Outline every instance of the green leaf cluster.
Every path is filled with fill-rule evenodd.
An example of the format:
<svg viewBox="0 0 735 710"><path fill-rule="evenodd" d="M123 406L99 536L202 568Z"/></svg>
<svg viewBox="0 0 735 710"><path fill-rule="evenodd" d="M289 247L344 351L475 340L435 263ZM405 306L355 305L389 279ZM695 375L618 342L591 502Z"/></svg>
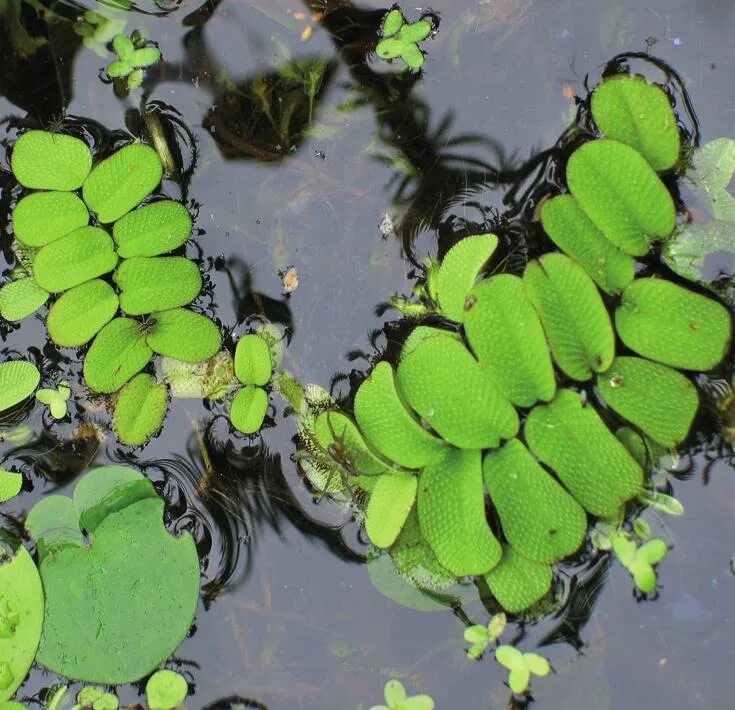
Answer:
<svg viewBox="0 0 735 710"><path fill-rule="evenodd" d="M385 705L379 705L371 706L370 710L434 710L435 705L433 699L427 695L422 695L408 696L402 683L394 678L386 682L384 689Z"/></svg>
<svg viewBox="0 0 735 710"><path fill-rule="evenodd" d="M245 334L237 343L234 358L234 372L237 379L243 386L236 390L230 406L230 420L235 429L247 435L252 435L259 431L263 424L268 408L268 394L265 388L273 376L274 359L269 340L258 332Z"/></svg>
<svg viewBox="0 0 735 710"><path fill-rule="evenodd" d="M419 48L419 43L426 39L431 33L433 28L431 22L421 19L412 23L407 23L400 9L392 9L386 14L381 29L381 38L376 47L376 54L382 59L391 60L397 58L402 59L408 69L415 71L423 66L425 59L423 51Z"/></svg>
<svg viewBox="0 0 735 710"><path fill-rule="evenodd" d="M144 74L142 70L159 62L161 58L161 51L142 37L140 33L135 32L131 37L119 33L112 38L112 46L117 58L107 66L106 71L109 77L113 79L124 79L128 90L132 90L141 86Z"/></svg>
<svg viewBox="0 0 735 710"><path fill-rule="evenodd" d="M524 653L509 645L501 645L496 649L495 656L497 662L509 670L508 683L513 693L520 694L525 694L529 690L531 674L541 677L547 676L551 672L551 667L547 659L535 653Z"/></svg>

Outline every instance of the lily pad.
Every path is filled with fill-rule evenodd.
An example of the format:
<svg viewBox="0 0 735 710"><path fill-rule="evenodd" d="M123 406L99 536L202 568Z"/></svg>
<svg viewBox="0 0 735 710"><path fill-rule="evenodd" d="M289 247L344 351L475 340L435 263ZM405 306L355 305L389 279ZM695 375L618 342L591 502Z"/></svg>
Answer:
<svg viewBox="0 0 735 710"><path fill-rule="evenodd" d="M426 337L416 344L406 348L409 352L403 355L397 371L398 386L407 403L443 438L455 446L471 449L497 446L500 440L514 436L519 426L517 413L504 396L497 390L480 365L457 337L444 331L434 329L435 337Z"/></svg>
<svg viewBox="0 0 735 710"><path fill-rule="evenodd" d="M498 237L492 234L483 234L465 237L452 247L443 258L438 273L436 286L438 302L441 310L449 318L458 322L463 322L465 301L476 281L483 267L492 256L498 244Z"/></svg>
<svg viewBox="0 0 735 710"><path fill-rule="evenodd" d="M55 344L64 347L78 347L87 343L113 318L119 307L118 296L108 283L100 279L93 279L77 286L64 293L50 308L47 321L49 335Z"/></svg>
<svg viewBox="0 0 735 710"><path fill-rule="evenodd" d="M39 286L52 293L61 292L112 271L116 266L118 258L114 250L114 245L109 235L101 227L87 226L76 230L40 249L35 258L33 265L35 278Z"/></svg>
<svg viewBox="0 0 735 710"><path fill-rule="evenodd" d="M408 468L420 468L441 458L446 450L446 444L421 426L404 405L396 387L394 370L388 361L381 361L375 366L370 374L360 386L355 396L354 409L356 421L366 440L374 449L386 458Z"/></svg>
<svg viewBox="0 0 735 710"><path fill-rule="evenodd" d="M132 209L151 193L161 181L163 170L157 152L149 146L140 143L136 143L124 147L96 165L84 182L83 189L83 198L90 210L96 213L98 220L102 223L114 222Z"/></svg>
<svg viewBox="0 0 735 710"><path fill-rule="evenodd" d="M161 200L133 210L117 220L113 226L113 238L117 245L117 250L120 257L126 259L134 257L153 257L176 249L185 243L191 234L192 226L192 219L186 207L180 203L170 200Z"/></svg>
<svg viewBox="0 0 735 710"><path fill-rule="evenodd" d="M590 220L571 195L560 195L544 202L541 212L541 219L544 229L554 243L583 267L602 290L610 294L617 294L633 280L635 273L634 259L614 245Z"/></svg>
<svg viewBox="0 0 735 710"><path fill-rule="evenodd" d="M419 475L417 505L421 531L443 567L458 576L486 574L500 561L502 547L491 531L486 518L482 476L481 451L450 449L440 462L428 465Z"/></svg>
<svg viewBox="0 0 735 710"><path fill-rule="evenodd" d="M140 324L134 320L126 318L116 318L100 330L85 357L83 372L87 384L92 390L103 393L116 392L131 378L145 367L151 357L153 352L146 342L145 335L140 329Z"/></svg>
<svg viewBox="0 0 735 710"><path fill-rule="evenodd" d="M23 477L21 473L8 471L4 469L0 469L0 503L5 502L10 500L19 494L22 488L23 482Z"/></svg>
<svg viewBox="0 0 735 710"><path fill-rule="evenodd" d="M628 145L637 150L650 164L655 171L669 170L678 162L680 147L679 131L671 103L666 93L659 87L639 76L619 75L604 80L593 92L591 103L592 116L602 133L607 137Z"/></svg>
<svg viewBox="0 0 735 710"><path fill-rule="evenodd" d="M37 367L31 362L20 360L0 362L0 412L12 407L31 396L38 386L40 379L40 373Z"/></svg>
<svg viewBox="0 0 735 710"><path fill-rule="evenodd" d="M414 505L417 488L417 477L411 473L385 474L379 477L371 493L366 512L365 528L371 542L378 547L387 548L393 545Z"/></svg>
<svg viewBox="0 0 735 710"><path fill-rule="evenodd" d="M3 285L0 289L0 316L9 322L17 322L31 315L45 304L49 297L49 293L40 287L33 277L25 277Z"/></svg>
<svg viewBox="0 0 735 710"><path fill-rule="evenodd" d="M182 675L172 670L164 669L153 674L146 684L146 699L150 710L173 710L182 705L188 694L188 683Z"/></svg>
<svg viewBox="0 0 735 710"><path fill-rule="evenodd" d="M591 378L594 372L601 372L609 369L615 354L615 337L608 312L593 281L581 267L562 253L549 253L526 265L523 280L529 297L539 315L555 361L568 376L579 381L585 381Z"/></svg>
<svg viewBox="0 0 735 710"><path fill-rule="evenodd" d="M262 426L268 407L268 395L260 386L249 385L241 388L237 391L231 405L230 421L237 430L248 435L256 433Z"/></svg>
<svg viewBox="0 0 735 710"><path fill-rule="evenodd" d="M11 157L11 168L17 180L25 187L34 189L67 191L79 189L90 171L92 163L92 154L86 143L74 137L62 134L36 130L31 130L21 135L15 143Z"/></svg>
<svg viewBox="0 0 735 710"><path fill-rule="evenodd" d="M256 334L251 333L241 337L236 346L234 363L236 376L243 384L264 386L270 381L272 374L272 362L270 349L265 339Z"/></svg>
<svg viewBox="0 0 735 710"><path fill-rule="evenodd" d="M113 426L116 434L122 443L132 446L140 446L148 442L161 427L168 405L168 394L165 384L157 383L151 375L140 372L124 385L119 394L115 406L113 421Z"/></svg>
<svg viewBox="0 0 735 710"><path fill-rule="evenodd" d="M506 540L519 553L529 559L548 563L560 560L576 551L582 543L587 530L587 520L584 510L566 490L536 462L522 442L514 438L499 449L489 452L485 457L483 465L485 484L497 511Z"/></svg>
<svg viewBox="0 0 735 710"><path fill-rule="evenodd" d="M16 206L12 214L13 232L17 240L30 247L41 247L60 238L73 231L88 224L89 220L89 213L86 206L78 196L71 192L61 192L51 191L32 193L22 198Z"/></svg>
<svg viewBox="0 0 735 710"><path fill-rule="evenodd" d="M642 469L606 426L592 406L583 404L578 393L562 388L551 404L533 408L526 421L524 431L527 446L540 460L554 470L561 481L579 503L589 512L600 517L613 517L622 504L640 493L643 477Z"/></svg>
<svg viewBox="0 0 735 710"><path fill-rule="evenodd" d="M120 306L127 315L149 314L155 311L162 311L186 305L197 297L202 287L202 279L197 263L180 256L168 257L136 257L124 259L115 273L114 279L120 290Z"/></svg>
<svg viewBox="0 0 735 710"><path fill-rule="evenodd" d="M219 349L222 342L220 331L215 323L207 317L182 308L154 312L151 316L154 325L147 336L148 345L154 352L188 362L195 362L211 358Z"/></svg>
<svg viewBox="0 0 735 710"><path fill-rule="evenodd" d="M641 256L647 253L653 239L667 237L674 229L676 213L671 195L647 161L634 148L612 140L593 140L583 145L572 154L567 164L567 181L569 189L581 208L595 225L613 244L632 256Z"/></svg>
<svg viewBox="0 0 735 710"><path fill-rule="evenodd" d="M492 594L501 606L509 613L518 613L530 607L546 595L551 588L553 577L552 569L549 564L530 560L522 556L511 546L505 545L503 549L503 553L500 563L484 577Z"/></svg>
<svg viewBox="0 0 735 710"><path fill-rule="evenodd" d="M630 349L643 356L674 367L702 371L714 368L723 358L729 348L732 328L730 313L719 303L661 278L646 278L635 280L623 293L622 301L615 313L616 329L621 339Z"/></svg>
<svg viewBox="0 0 735 710"><path fill-rule="evenodd" d="M673 448L686 439L699 405L697 391L693 383L682 374L666 366L637 357L617 357L609 371L598 376L597 385L604 400L612 409L639 428L649 437L664 447Z"/></svg>
<svg viewBox="0 0 735 710"><path fill-rule="evenodd" d="M5 706L5 702L11 699L17 689L23 682L34 659L39 644L44 614L44 593L39 575L33 559L24 547L19 547L16 553L8 559L0 559L0 705Z"/></svg>
<svg viewBox="0 0 735 710"><path fill-rule="evenodd" d="M539 400L547 401L553 398L556 388L555 377L548 346L539 318L526 293L523 282L518 276L502 274L480 282L472 291L465 306L464 325L468 341L491 380L505 397L518 407L529 407Z"/></svg>

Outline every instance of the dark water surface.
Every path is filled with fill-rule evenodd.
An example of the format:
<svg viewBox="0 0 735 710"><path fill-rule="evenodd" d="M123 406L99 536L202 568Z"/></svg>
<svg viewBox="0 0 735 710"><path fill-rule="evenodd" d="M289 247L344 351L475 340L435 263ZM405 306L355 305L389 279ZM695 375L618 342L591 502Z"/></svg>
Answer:
<svg viewBox="0 0 735 710"><path fill-rule="evenodd" d="M555 142L575 115L571 94L585 95L585 76L594 86L606 61L620 51L645 51L647 38L657 38L651 50L681 73L699 116L703 141L735 133L735 10L729 0L668 0L609 2L582 0L438 0L429 8L440 17L439 34L425 44L428 53L423 75L411 90L378 60L356 69L368 25L377 23L386 6L367 1L344 16L360 19L341 47L297 0L223 0L208 20L196 1L185 0L166 14L122 13L128 32L143 26L160 45L165 62L147 74L147 100L171 106L196 139L196 164L186 195L197 207L202 267L212 284L199 302L238 336L258 311L289 327L291 338L284 364L303 381L327 386L335 372L350 372L349 350L370 350L367 336L390 316L376 317L375 306L396 292L408 294L415 280L399 239L412 240L416 261L437 252L438 237L485 218L481 208L503 208L504 189L493 189L493 167L509 170ZM143 466L173 502L172 512L197 534L205 561L205 596L192 634L176 655L196 689L188 704L196 709L233 694L258 701L271 710L344 710L380 703L385 680L400 677L410 693L429 692L440 708L507 707L505 671L488 657L475 664L464 657L463 622L450 612L423 613L398 606L375 590L359 557L365 552L343 510L327 501L314 504L294 465L294 425L274 395L273 424L256 440L232 436L218 406L207 408L193 400L174 400L161 435L141 451L80 436L75 425L54 424L43 437L40 406L26 423L41 437L22 448L0 441L0 460L26 469L36 487L7 506L18 515L58 485L66 490L84 467L124 459ZM557 674L532 684L539 708L732 708L735 581L729 562L735 553L735 473L726 457L705 470L705 456L698 454L674 491L687 510L683 517L662 519L648 512L655 534L673 541L673 550L659 568L660 594L655 600L636 601L629 574L616 563L589 586L588 604L568 620L575 642L543 646ZM131 123L138 99L119 99L97 77L106 62L58 27L44 63L18 61L3 35L0 115L47 122L61 113L91 119L114 131ZM289 58L321 58L328 64L313 106L313 136L299 136L309 116L302 92L273 91L272 114L293 116L286 142L277 141L269 126L251 121L254 80ZM4 338L3 351L43 347L46 329L32 318ZM561 623L557 618L519 629L521 650L532 650ZM283 297L279 269L296 266L301 284L289 298ZM56 680L36 669L24 690L30 696ZM378 225L388 212L403 229L383 239ZM486 623L488 614L479 602L464 609L475 623ZM401 152L424 170L421 178L401 170ZM62 361L60 370L79 384L78 367ZM124 702L138 702L138 688L120 689ZM83 6L57 5L55 11L73 17ZM411 21L429 9L402 6ZM154 4L140 0L139 10L161 13ZM206 468L197 431L213 462ZM307 24L314 27L307 41L300 40Z"/></svg>

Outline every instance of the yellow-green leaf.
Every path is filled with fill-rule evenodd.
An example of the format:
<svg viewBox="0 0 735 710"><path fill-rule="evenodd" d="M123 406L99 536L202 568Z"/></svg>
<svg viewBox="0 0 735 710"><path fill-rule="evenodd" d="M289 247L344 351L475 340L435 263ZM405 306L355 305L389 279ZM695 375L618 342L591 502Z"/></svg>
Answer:
<svg viewBox="0 0 735 710"><path fill-rule="evenodd" d="M265 339L256 334L252 333L241 337L236 346L234 363L236 377L244 384L248 384L264 386L270 381L272 374L272 360L269 346Z"/></svg>
<svg viewBox="0 0 735 710"><path fill-rule="evenodd" d="M14 406L30 396L36 389L40 381L40 373L38 369L33 363L23 360L14 360L0 363L0 412Z"/></svg>
<svg viewBox="0 0 735 710"><path fill-rule="evenodd" d="M236 393L231 404L230 420L234 427L242 433L250 435L256 433L262 426L268 407L268 397L266 392L260 387L252 385L241 387Z"/></svg>
<svg viewBox="0 0 735 710"><path fill-rule="evenodd" d="M15 143L11 157L11 168L18 182L25 187L34 189L67 191L78 189L82 184L89 173L92 163L92 155L87 144L79 139L67 135L37 130L31 130L21 135Z"/></svg>
<svg viewBox="0 0 735 710"><path fill-rule="evenodd" d="M47 320L47 326L50 338L58 345L65 347L78 347L87 343L114 317L119 305L117 294L108 283L100 279L94 279L71 289L62 295L50 308Z"/></svg>
<svg viewBox="0 0 735 710"><path fill-rule="evenodd" d="M147 335L147 343L154 352L188 362L196 362L210 358L219 350L222 340L219 328L211 319L187 309L175 308L173 309L155 312L150 316L154 326Z"/></svg>
<svg viewBox="0 0 735 710"><path fill-rule="evenodd" d="M157 382L151 375L144 373L139 373L123 386L116 401L113 418L113 427L117 436L122 443L132 446L140 446L148 442L153 435L160 429L168 406L168 393L165 385Z"/></svg>
<svg viewBox="0 0 735 710"><path fill-rule="evenodd" d="M22 320L33 313L45 304L50 294L38 285L34 278L26 277L3 285L0 289L0 316L8 321L14 322Z"/></svg>
<svg viewBox="0 0 735 710"><path fill-rule="evenodd" d="M136 209L121 217L113 226L113 238L116 243L119 256L125 259L138 256L145 257L156 256L173 250L185 243L191 234L192 220L188 210L180 203L170 200L161 200Z"/></svg>
<svg viewBox="0 0 735 710"><path fill-rule="evenodd" d="M394 544L415 502L418 477L412 474L406 473L396 473L394 474L385 474L379 477L371 493L366 512L366 519L365 523L366 531L371 542L378 547L387 548Z"/></svg>

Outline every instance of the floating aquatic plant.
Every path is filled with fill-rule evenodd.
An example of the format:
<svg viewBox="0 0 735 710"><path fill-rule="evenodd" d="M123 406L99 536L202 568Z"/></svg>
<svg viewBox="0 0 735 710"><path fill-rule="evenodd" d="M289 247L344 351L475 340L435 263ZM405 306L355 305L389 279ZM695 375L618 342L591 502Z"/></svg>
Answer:
<svg viewBox="0 0 735 710"><path fill-rule="evenodd" d="M112 38L112 46L117 58L107 66L106 71L109 77L113 79L125 79L127 91L140 87L142 83L144 74L143 70L159 62L161 58L161 53L158 47L151 45L140 32L136 31L130 37L119 33Z"/></svg>
<svg viewBox="0 0 735 710"><path fill-rule="evenodd" d="M509 645L500 645L495 652L495 657L498 663L509 670L508 683L513 693L523 694L528 691L532 674L541 677L547 676L551 672L551 667L547 659L535 653L524 653Z"/></svg>
<svg viewBox="0 0 735 710"><path fill-rule="evenodd" d="M31 362L22 360L15 360L0 363L0 412L12 407L31 396L38 386L40 379L40 373L37 367Z"/></svg>
<svg viewBox="0 0 735 710"><path fill-rule="evenodd" d="M172 710L182 705L188 694L188 684L185 678L175 671L164 669L154 673L147 682L145 690L147 703L150 710Z"/></svg>
<svg viewBox="0 0 735 710"><path fill-rule="evenodd" d="M67 403L71 394L71 389L66 381L62 379L57 388L42 388L37 390L36 395L36 399L40 402L48 406L51 416L55 419L62 419L66 416L68 407Z"/></svg>
<svg viewBox="0 0 735 710"><path fill-rule="evenodd" d="M372 706L369 710L433 710L435 706L432 698L427 695L408 696L402 683L397 680L393 679L386 682L384 690L385 705L380 705Z"/></svg>
<svg viewBox="0 0 735 710"><path fill-rule="evenodd" d="M507 620L503 612L494 615L486 626L480 625L474 625L467 627L464 631L464 638L471 646L466 653L467 657L473 660L477 659L484 653L488 646L501 636L506 626Z"/></svg>
<svg viewBox="0 0 735 710"><path fill-rule="evenodd" d="M381 38L376 47L376 54L383 59L390 60L398 58L402 59L408 69L417 70L423 66L425 59L419 44L431 34L433 28L431 22L421 19L412 23L407 23L401 11L397 9L392 9L386 14L381 29Z"/></svg>

